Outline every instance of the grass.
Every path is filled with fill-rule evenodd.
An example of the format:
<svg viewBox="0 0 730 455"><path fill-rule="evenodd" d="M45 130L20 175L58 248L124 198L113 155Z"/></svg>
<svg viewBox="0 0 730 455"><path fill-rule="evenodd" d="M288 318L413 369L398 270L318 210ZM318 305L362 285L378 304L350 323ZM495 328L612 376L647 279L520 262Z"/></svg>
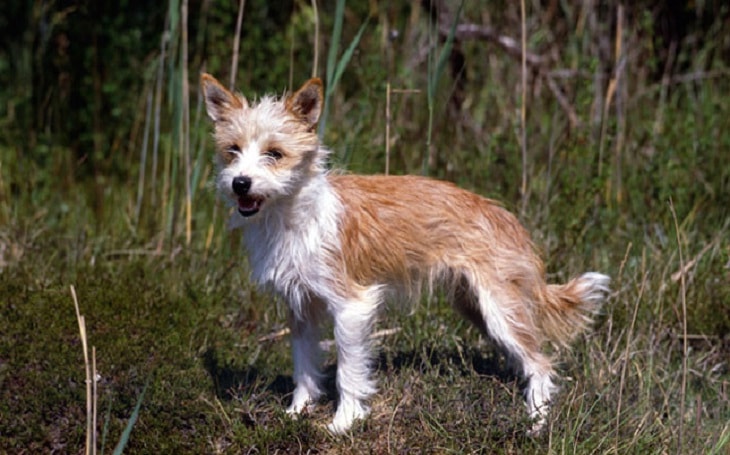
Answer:
<svg viewBox="0 0 730 455"><path fill-rule="evenodd" d="M130 166L115 172L54 178L77 164L67 146L46 139L25 156L22 128L4 128L0 152L0 453L79 452L88 447L86 362L70 285L75 288L89 346L94 347L97 373L96 425L98 453L111 451L122 440L128 453L660 453L726 453L730 447L730 313L730 175L727 168L729 97L726 62L713 59L707 72L699 63L710 51L684 56L693 71L652 80L640 54L648 45L640 32L621 22L620 32L583 29L600 26L560 3L582 25L557 37L528 7L524 20L516 7L491 14L527 31L529 91L519 97L520 49L494 30L480 30L484 41L472 40L447 20L444 36L436 36L434 18L417 8L401 24L382 13L352 24L353 6L344 7L338 18L342 43L355 43L328 58L329 73L339 86L330 90L326 141L353 170L373 173L384 169L384 136L388 139L390 173L421 172L427 157L429 173L501 200L520 215L546 259L550 281L561 281L590 269L611 274L613 291L592 332L578 340L570 352L560 352L562 384L545 435L529 439L520 381L496 348L436 298L407 311L387 310L377 329L382 330L375 365L380 391L374 398L372 415L349 436L335 439L323 429L334 412L336 358L330 346L325 359L328 395L310 415L295 421L283 414L293 389L284 305L247 283L248 268L237 233L224 230L226 214L211 191L210 140L193 82L204 52L198 48L188 61L179 8L187 2L170 2L159 52L146 62L145 90L128 95L137 132L110 129L110 137L130 137L132 151L115 159ZM247 53L240 63L286 76L304 51L286 45L282 61L262 63ZM609 42L623 43L607 58L626 61L629 68L616 65L604 86L596 82L605 63L591 37L604 32ZM221 18L210 13L188 44L222 40ZM311 14L327 28L332 19L304 7L282 42L295 43ZM447 49L462 53L471 77L460 82L445 62ZM243 28L254 37L236 43L245 53L264 32L246 22L260 10L246 10ZM207 70L225 74L230 53L224 42ZM464 1L460 22L478 21L484 12ZM376 38L395 28L403 38L383 44ZM386 105L386 82L409 96L396 96ZM380 60L384 54L409 56L387 62L387 75ZM237 20L242 3L227 6ZM556 52L561 60L540 63ZM265 43L275 49L275 35Z"/></svg>
<svg viewBox="0 0 730 455"><path fill-rule="evenodd" d="M76 286L90 344L96 347L100 410L99 425L108 426L107 442L118 440L148 380L149 385L126 449L132 452L271 452L392 453L417 448L428 453L492 452L497 453L661 453L678 450L677 427L681 420L686 428L683 447L695 453L726 450L730 409L728 402L727 340L690 331L688 354L684 356L678 301L682 289L670 276L677 268L676 247L661 251L623 249L621 267L611 268L615 292L592 333L579 341L572 353L563 353L563 380L547 433L536 440L525 436L526 420L519 380L492 345L450 311L443 301L426 302L411 315L389 310L379 327L400 329L381 338L376 364L380 390L373 403L373 414L351 437L333 438L322 428L334 411L334 357L331 350L326 359L329 395L311 415L294 422L282 413L292 389L291 364L286 337L266 337L284 327L283 308L246 284L246 266L235 251L221 249L207 257L195 246L164 255L120 253L113 240L81 240L77 243L47 235L22 244L23 259L0 272L3 330L0 342L2 356L0 413L3 451L74 451L84 446L85 396L83 357L68 282ZM727 237L721 237L689 276L688 301L697 305L692 282L712 286L712 273L727 262ZM681 393L682 363L687 361L687 388ZM603 246L595 255L599 258L611 248ZM582 270L568 266L568 275Z"/></svg>

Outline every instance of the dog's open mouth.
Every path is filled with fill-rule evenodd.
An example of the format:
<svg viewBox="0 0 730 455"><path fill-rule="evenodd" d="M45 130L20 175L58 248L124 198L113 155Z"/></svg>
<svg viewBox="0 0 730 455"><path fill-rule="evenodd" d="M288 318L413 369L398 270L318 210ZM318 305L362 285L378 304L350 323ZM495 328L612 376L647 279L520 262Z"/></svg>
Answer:
<svg viewBox="0 0 730 455"><path fill-rule="evenodd" d="M250 195L238 197L238 210L241 215L245 217L251 216L257 213L260 209L261 205L264 201L264 198L260 196Z"/></svg>

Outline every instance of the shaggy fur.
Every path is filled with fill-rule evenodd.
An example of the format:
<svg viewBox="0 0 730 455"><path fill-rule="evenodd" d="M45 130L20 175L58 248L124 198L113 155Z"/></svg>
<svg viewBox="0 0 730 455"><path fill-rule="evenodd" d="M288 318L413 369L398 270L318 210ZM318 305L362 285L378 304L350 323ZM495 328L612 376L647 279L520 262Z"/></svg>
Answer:
<svg viewBox="0 0 730 455"><path fill-rule="evenodd" d="M347 431L356 419L364 418L369 412L367 400L377 390L371 374L369 335L382 304L389 298L414 300L438 287L448 292L455 307L498 343L516 360L527 380L526 400L535 433L543 427L555 376L553 361L540 350L546 341L565 346L589 325L608 290L608 276L589 272L563 285L547 285L543 265L528 235L516 218L499 204L445 182L414 176L373 176L339 175L325 171L328 150L321 145L315 131L322 103L322 83L314 78L292 95L281 98L265 97L251 105L243 96L229 92L209 74L202 75L202 85L208 113L214 123L219 167L217 186L220 194L238 207L231 226L242 227L254 281L280 294L288 302L296 387L288 413L300 413L321 397L318 341L320 322L332 316L338 357L337 380L339 403L330 430L338 434Z"/></svg>

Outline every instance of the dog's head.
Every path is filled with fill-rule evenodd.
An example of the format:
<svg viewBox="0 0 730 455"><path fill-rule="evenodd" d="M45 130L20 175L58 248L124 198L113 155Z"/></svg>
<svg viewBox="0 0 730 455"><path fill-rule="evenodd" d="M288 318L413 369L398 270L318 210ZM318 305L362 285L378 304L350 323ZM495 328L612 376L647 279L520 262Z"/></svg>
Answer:
<svg viewBox="0 0 730 455"><path fill-rule="evenodd" d="M316 133L323 97L321 80L316 78L309 80L297 92L279 99L267 96L251 104L241 95L230 92L209 74L202 74L201 83L208 115L215 124L215 138L219 171L217 179L217 188L221 195L237 203L239 213L245 217L250 217L281 200L294 195L312 177L323 172L327 151L321 147Z"/></svg>

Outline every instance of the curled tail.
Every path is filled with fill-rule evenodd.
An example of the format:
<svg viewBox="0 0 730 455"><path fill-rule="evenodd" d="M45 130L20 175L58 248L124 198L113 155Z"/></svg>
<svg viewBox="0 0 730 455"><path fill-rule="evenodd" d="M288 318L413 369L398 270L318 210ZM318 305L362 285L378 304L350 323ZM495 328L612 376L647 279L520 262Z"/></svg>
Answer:
<svg viewBox="0 0 730 455"><path fill-rule="evenodd" d="M557 344L565 346L576 336L585 330L592 323L593 317L599 310L609 291L609 277L600 273L588 272L561 285L551 284L546 286L546 292L539 307L540 324L546 337Z"/></svg>

